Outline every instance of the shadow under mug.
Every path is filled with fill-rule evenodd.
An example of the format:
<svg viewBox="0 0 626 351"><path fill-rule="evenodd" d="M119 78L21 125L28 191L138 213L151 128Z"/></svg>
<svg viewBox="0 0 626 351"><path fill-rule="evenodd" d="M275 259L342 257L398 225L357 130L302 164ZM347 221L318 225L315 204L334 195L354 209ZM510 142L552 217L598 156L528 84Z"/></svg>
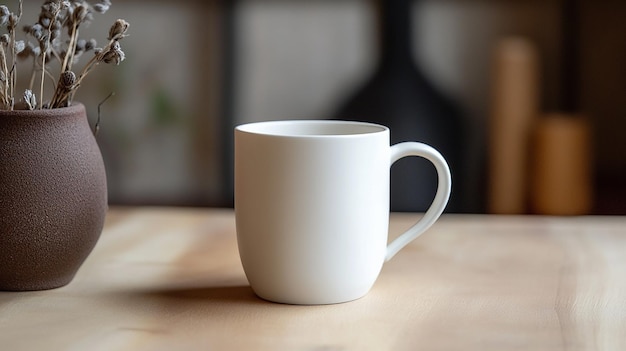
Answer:
<svg viewBox="0 0 626 351"><path fill-rule="evenodd" d="M379 275L382 265L406 245L425 231L437 220L445 208L451 192L451 177L449 167L440 153L426 144L415 142L405 142L390 146L389 129L384 126L360 122L317 120L307 121L295 120L252 123L235 127L235 205L238 248L244 270L251 287L259 297L274 302L294 304L329 304L350 301L366 295ZM432 204L420 220L388 245L390 167L396 160L408 156L424 157L435 165L438 175L438 188Z"/></svg>

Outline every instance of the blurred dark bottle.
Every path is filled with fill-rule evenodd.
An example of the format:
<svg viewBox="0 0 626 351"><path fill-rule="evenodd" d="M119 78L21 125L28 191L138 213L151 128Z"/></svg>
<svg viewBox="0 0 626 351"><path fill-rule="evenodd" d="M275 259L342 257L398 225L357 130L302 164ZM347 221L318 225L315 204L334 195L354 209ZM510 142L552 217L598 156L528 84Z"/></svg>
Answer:
<svg viewBox="0 0 626 351"><path fill-rule="evenodd" d="M377 66L373 74L337 111L334 118L341 119L365 121L387 125L391 131L391 140L393 144L404 141L419 141L429 144L441 152L450 165L453 179L453 190L446 212L466 212L464 202L463 165L464 130L459 107L434 87L414 62L412 52L411 26L412 0L373 0L378 14L379 44L379 58ZM437 176L434 167L424 159L412 157L403 159L394 164L391 171L391 210L404 212L409 211L423 212L428 208L435 194L437 183Z"/></svg>

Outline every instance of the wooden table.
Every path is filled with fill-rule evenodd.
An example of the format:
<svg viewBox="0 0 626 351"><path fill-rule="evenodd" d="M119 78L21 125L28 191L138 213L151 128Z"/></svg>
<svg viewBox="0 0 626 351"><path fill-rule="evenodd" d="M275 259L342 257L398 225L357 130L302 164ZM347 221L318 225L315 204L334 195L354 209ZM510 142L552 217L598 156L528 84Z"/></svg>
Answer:
<svg viewBox="0 0 626 351"><path fill-rule="evenodd" d="M257 298L249 288L238 258L233 212L229 210L168 208L112 208L102 238L71 284L65 287L49 291L14 293L0 292L0 350L325 350L626 350L626 217L523 217L460 215L446 215L428 232L411 244L385 265L375 286L366 297L349 303L323 306L295 306L270 303ZM408 227L419 214L393 214L390 232L394 235Z"/></svg>

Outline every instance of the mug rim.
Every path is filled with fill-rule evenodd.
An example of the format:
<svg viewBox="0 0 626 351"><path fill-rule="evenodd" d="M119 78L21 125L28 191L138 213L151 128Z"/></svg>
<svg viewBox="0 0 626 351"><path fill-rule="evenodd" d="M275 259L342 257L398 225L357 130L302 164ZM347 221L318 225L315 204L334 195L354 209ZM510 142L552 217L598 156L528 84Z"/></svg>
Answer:
<svg viewBox="0 0 626 351"><path fill-rule="evenodd" d="M235 127L235 131L243 133L276 137L311 138L335 138L360 137L388 132L389 128L383 125L368 122L340 120L273 120L245 123ZM300 132L294 131L299 127L307 126L312 130L309 132L304 132L301 128ZM321 132L318 128L332 128ZM312 132L316 127L319 132Z"/></svg>

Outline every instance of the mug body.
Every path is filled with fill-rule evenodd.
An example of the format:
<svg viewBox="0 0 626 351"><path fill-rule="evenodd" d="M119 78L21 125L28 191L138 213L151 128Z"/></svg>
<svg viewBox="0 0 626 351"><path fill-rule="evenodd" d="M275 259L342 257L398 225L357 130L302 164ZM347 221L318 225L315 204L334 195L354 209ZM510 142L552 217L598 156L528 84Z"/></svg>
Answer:
<svg viewBox="0 0 626 351"><path fill-rule="evenodd" d="M385 127L368 123L320 120L316 121L282 121L253 123L237 127L235 131L235 205L238 246L242 264L251 287L258 296L269 301L296 304L325 304L349 301L365 296L374 283L385 260L389 210L389 169L390 159L389 130Z"/></svg>

